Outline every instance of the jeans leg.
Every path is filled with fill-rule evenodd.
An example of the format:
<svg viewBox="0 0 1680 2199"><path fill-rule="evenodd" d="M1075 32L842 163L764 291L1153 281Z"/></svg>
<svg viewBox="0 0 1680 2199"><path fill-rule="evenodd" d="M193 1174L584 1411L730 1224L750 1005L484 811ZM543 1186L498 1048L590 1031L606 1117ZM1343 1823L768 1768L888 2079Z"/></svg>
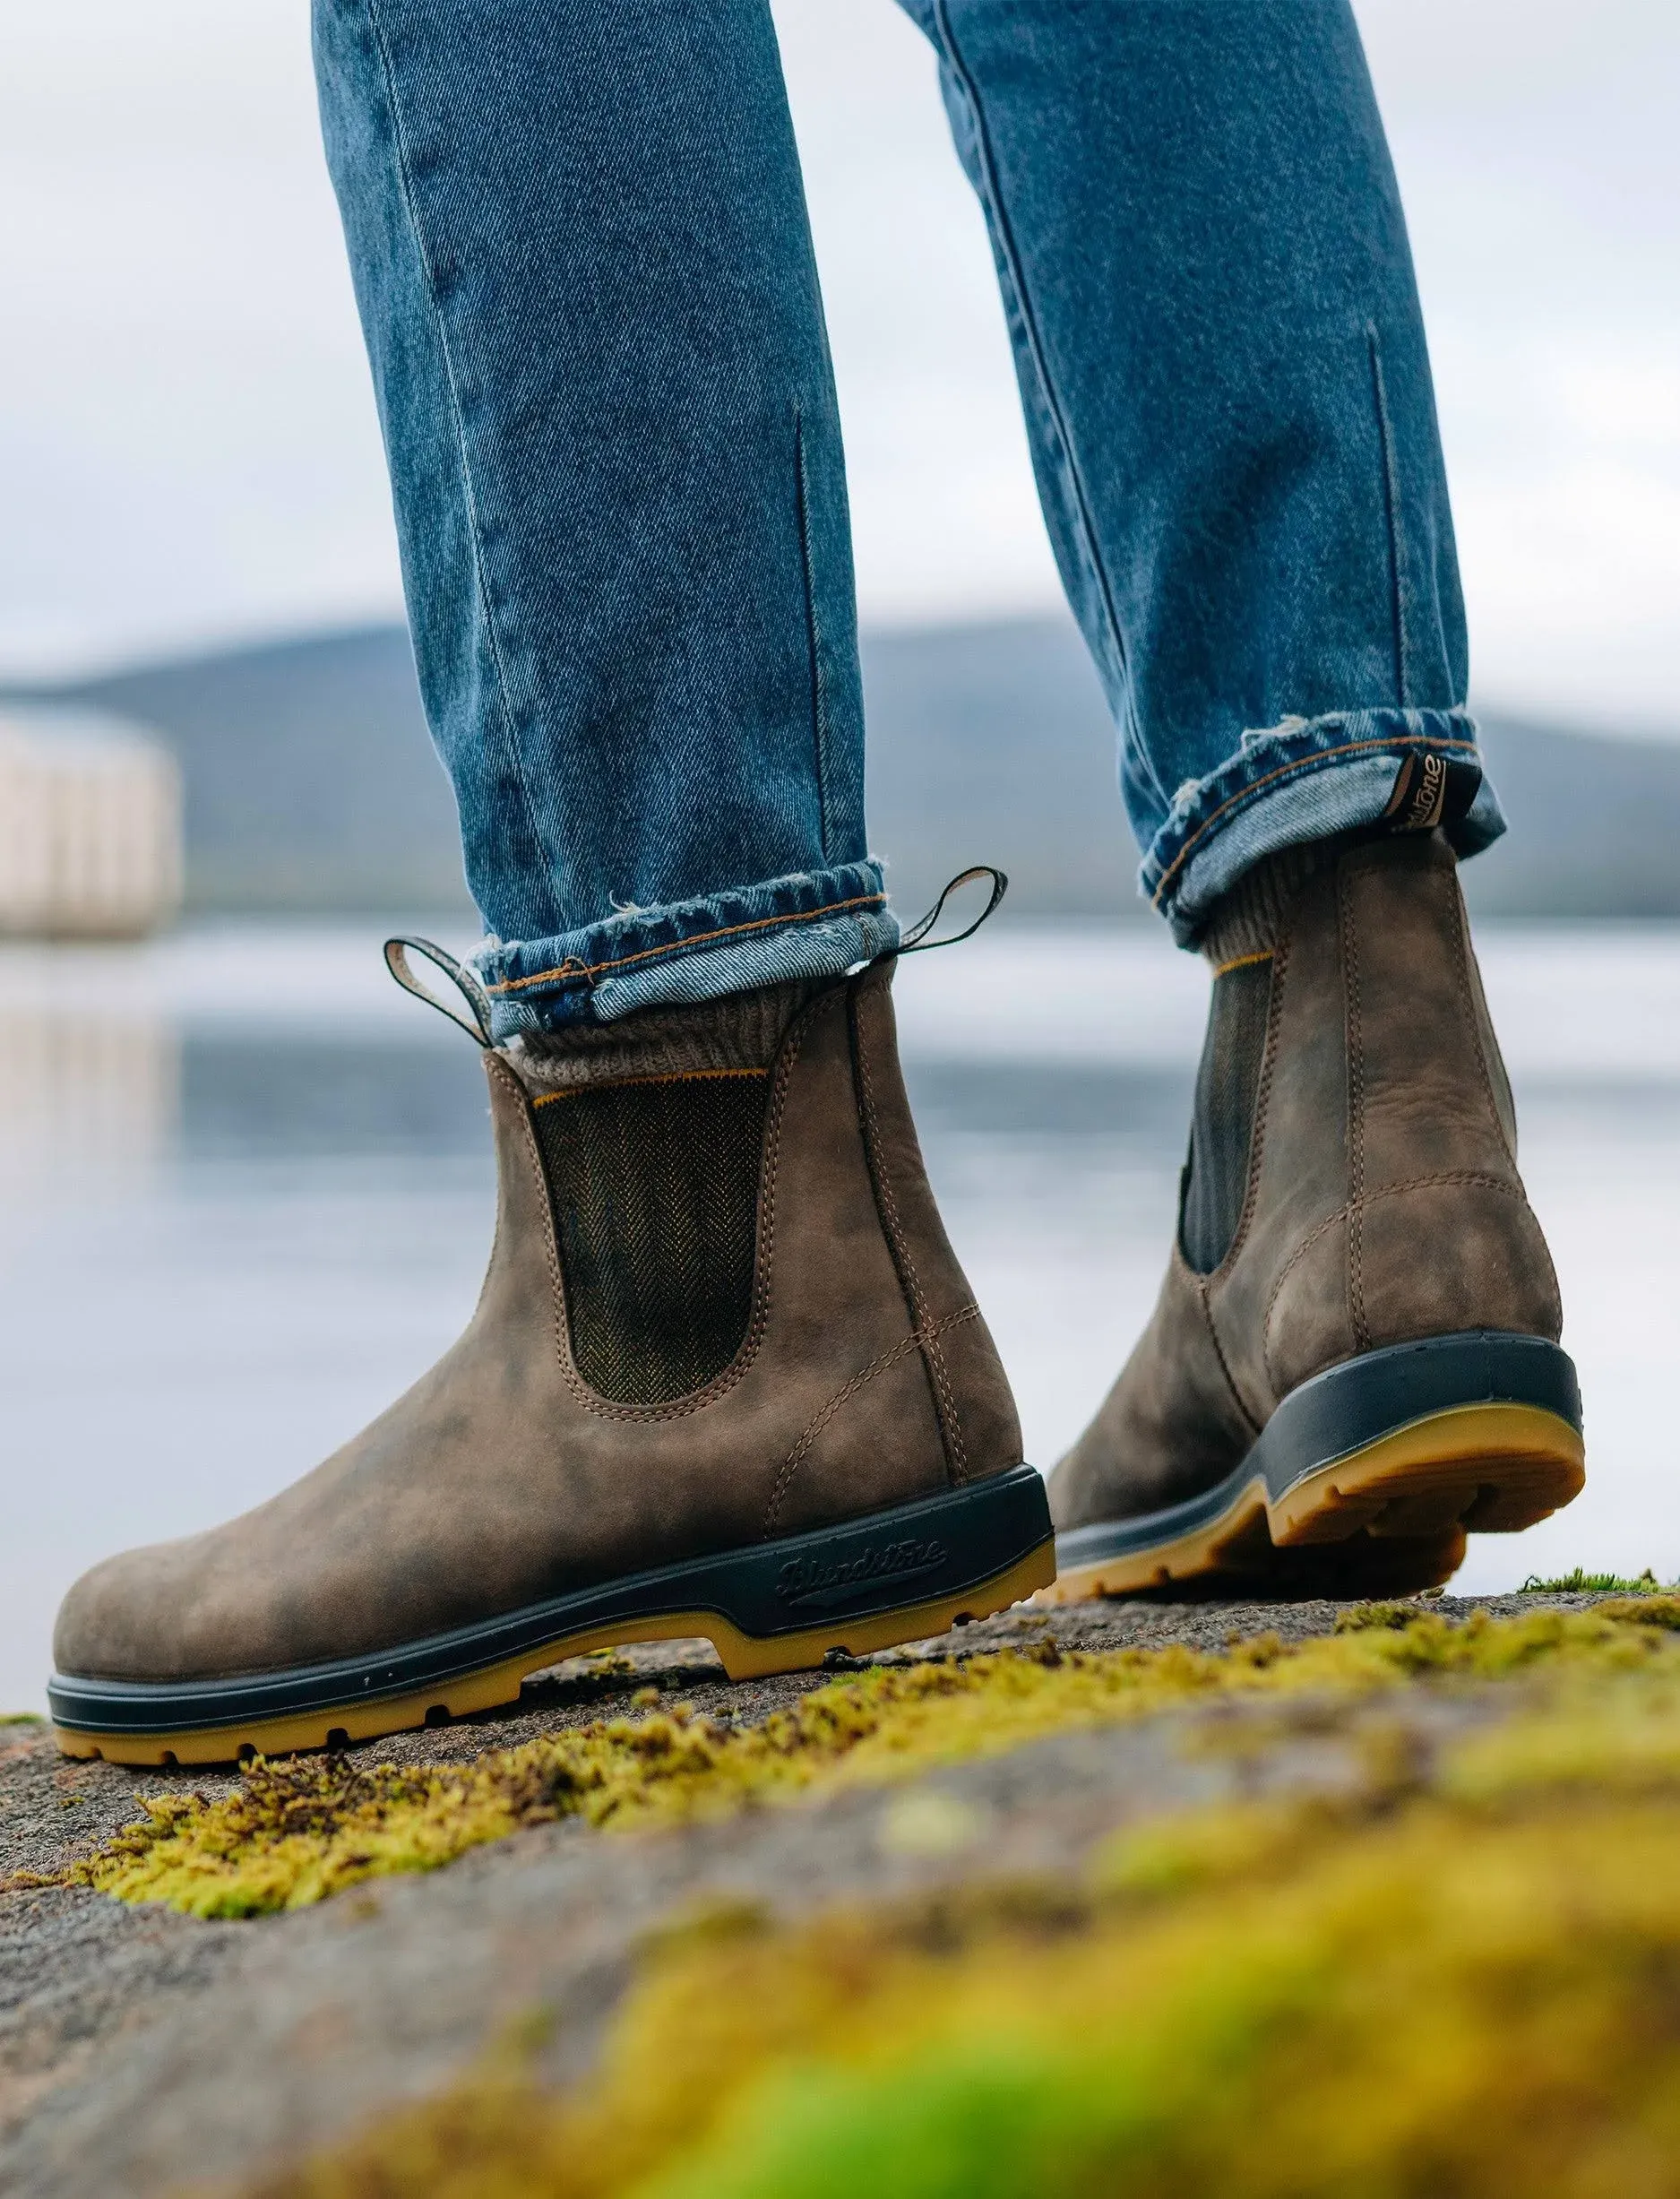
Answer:
<svg viewBox="0 0 1680 2199"><path fill-rule="evenodd" d="M849 522L837 408L802 186L767 0L314 0L323 121L386 436L417 662L430 722L458 794L469 881L492 937L479 957L504 1033L715 995L776 979L836 972L891 945L898 936L864 832L862 718Z"/></svg>
<svg viewBox="0 0 1680 2199"><path fill-rule="evenodd" d="M958 148L989 220L1045 511L1064 584L1106 684L1120 729L1121 785L1143 857L1142 888L1186 941L1234 877L1271 850L1376 820L1403 792L1430 789L1461 853L1485 846L1503 829L1464 706L1468 673L1464 616L1426 349L1401 205L1348 0L901 0L935 43Z"/></svg>

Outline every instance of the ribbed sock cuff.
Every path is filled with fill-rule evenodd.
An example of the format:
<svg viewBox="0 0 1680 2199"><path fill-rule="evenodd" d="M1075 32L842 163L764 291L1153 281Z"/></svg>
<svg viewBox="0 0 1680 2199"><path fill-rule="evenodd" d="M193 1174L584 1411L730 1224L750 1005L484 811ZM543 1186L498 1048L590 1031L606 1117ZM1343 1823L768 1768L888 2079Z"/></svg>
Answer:
<svg viewBox="0 0 1680 2199"><path fill-rule="evenodd" d="M1391 832L1381 824L1279 849L1253 865L1214 907L1194 945L1218 972L1274 953L1289 910L1308 881L1336 862L1351 847L1385 839L1400 846L1416 835ZM1445 840L1438 827L1430 837Z"/></svg>
<svg viewBox="0 0 1680 2199"><path fill-rule="evenodd" d="M1216 903L1195 945L1216 972L1274 953L1293 903L1306 883L1337 860L1351 836L1340 835L1288 848L1262 858Z"/></svg>
<svg viewBox="0 0 1680 2199"><path fill-rule="evenodd" d="M818 978L726 995L694 1005L650 1008L604 1025L573 1024L552 1032L526 1032L504 1047L503 1053L532 1097L609 1082L768 1068L773 1064L788 1028L803 1007L834 980Z"/></svg>

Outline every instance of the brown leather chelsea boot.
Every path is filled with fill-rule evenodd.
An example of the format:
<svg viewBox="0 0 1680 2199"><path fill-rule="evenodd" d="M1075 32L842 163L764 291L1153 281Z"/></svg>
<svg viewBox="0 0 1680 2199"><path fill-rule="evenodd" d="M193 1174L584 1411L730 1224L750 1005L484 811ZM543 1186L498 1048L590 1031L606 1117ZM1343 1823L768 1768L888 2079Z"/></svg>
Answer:
<svg viewBox="0 0 1680 2199"><path fill-rule="evenodd" d="M513 1700L525 1674L588 1649L654 1638L709 1635L732 1676L771 1674L927 1635L1022 1599L1054 1577L1051 1531L1041 1479L1025 1465L1008 1381L934 1206L898 1065L888 964L824 987L777 988L484 1054L499 1173L497 1233L478 1312L453 1350L373 1426L299 1483L230 1525L104 1562L73 1588L59 1617L50 1701L62 1748L129 1763L208 1762L370 1737Z"/></svg>
<svg viewBox="0 0 1680 2199"><path fill-rule="evenodd" d="M1393 1594L1439 1584L1462 1561L1466 1531L1518 1531L1571 1500L1584 1480L1580 1404L1573 1367L1557 1345L1562 1314L1552 1263L1518 1173L1512 1098L1482 992L1450 846L1434 832L1291 849L1256 867L1219 906L1202 944L1216 974L1176 1246L1152 1320L1105 1403L1051 1480L1062 1600L1198 1583L1208 1592Z"/></svg>

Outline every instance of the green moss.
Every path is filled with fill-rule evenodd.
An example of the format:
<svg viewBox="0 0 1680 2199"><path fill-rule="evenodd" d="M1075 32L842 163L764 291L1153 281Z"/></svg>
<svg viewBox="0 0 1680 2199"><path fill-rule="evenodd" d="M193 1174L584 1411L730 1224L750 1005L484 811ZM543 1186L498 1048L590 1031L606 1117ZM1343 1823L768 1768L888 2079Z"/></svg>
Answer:
<svg viewBox="0 0 1680 2199"><path fill-rule="evenodd" d="M0 1728L11 1728L22 1727L39 1728L47 1722L39 1714L26 1712L0 1713Z"/></svg>
<svg viewBox="0 0 1680 2199"><path fill-rule="evenodd" d="M1553 1666L1618 1670L1680 1660L1680 1600L1651 1599L1585 1614L1543 1610L1497 1623L1479 1613L1458 1625L1417 1606L1371 1607L1337 1636L1287 1646L1270 1634L1213 1655L1182 1647L1064 1655L1047 1639L1031 1651L874 1669L818 1688L760 1726L737 1730L676 1707L643 1717L598 1720L460 1767L371 1765L348 1755L254 1763L228 1798L177 1794L146 1802L146 1815L64 1876L127 1901L160 1901L200 1917L245 1917L306 1905L378 1874L430 1869L521 1828L568 1817L616 1829L728 1814L749 1802L775 1802L847 1782L888 1782L1059 1731L1122 1720L1218 1697L1358 1695L1411 1683L1494 1680Z"/></svg>
<svg viewBox="0 0 1680 2199"><path fill-rule="evenodd" d="M1345 1634L1380 1631L1405 1631L1417 1625L1425 1614L1416 1600L1371 1602L1352 1607L1338 1614L1335 1628L1336 1634Z"/></svg>
<svg viewBox="0 0 1680 2199"><path fill-rule="evenodd" d="M745 1911L669 1933L650 1950L587 2084L547 2095L508 2052L459 2088L261 2187L261 2199L1673 2199L1680 2182L1680 1669L1665 1655L1639 1661L1559 1660L1526 1711L1448 1749L1437 1772L1397 1788L1386 1762L1351 1797L1230 1807L1120 1834L1101 1849L1081 1885L995 1884L778 1931Z"/></svg>
<svg viewBox="0 0 1680 2199"><path fill-rule="evenodd" d="M1590 1573L1578 1566L1567 1574L1550 1579L1530 1574L1524 1580L1519 1593L1552 1594L1594 1592L1602 1593L1656 1593L1661 1586L1650 1568L1636 1577L1625 1577L1611 1573Z"/></svg>

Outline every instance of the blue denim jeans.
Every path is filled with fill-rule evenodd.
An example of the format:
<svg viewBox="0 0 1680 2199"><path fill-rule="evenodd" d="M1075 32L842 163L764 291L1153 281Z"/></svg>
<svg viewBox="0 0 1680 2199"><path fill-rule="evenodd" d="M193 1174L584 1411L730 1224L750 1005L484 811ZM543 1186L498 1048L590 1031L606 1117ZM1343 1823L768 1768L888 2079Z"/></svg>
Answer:
<svg viewBox="0 0 1680 2199"><path fill-rule="evenodd" d="M847 968L892 947L898 929L865 832L863 720L843 450L802 187L768 0L314 0L322 111L387 440L418 667L431 724L459 797L469 881L491 936L479 959L503 1035ZM1043 503L1064 582L1111 700L1143 893L1187 942L1219 893L1263 853L1377 819L1409 755L1476 761L1463 613L1425 339L1398 192L1348 0L902 0L935 47L956 144L988 218ZM1486 788L1453 831L1468 853L1503 829Z"/></svg>

